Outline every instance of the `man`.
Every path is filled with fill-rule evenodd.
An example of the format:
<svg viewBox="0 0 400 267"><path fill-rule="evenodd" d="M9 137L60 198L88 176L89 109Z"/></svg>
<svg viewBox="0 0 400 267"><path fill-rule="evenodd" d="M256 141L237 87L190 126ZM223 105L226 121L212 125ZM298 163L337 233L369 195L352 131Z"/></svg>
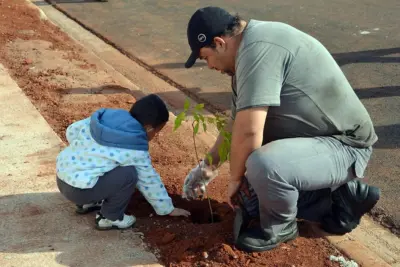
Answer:
<svg viewBox="0 0 400 267"><path fill-rule="evenodd" d="M354 229L363 215L372 209L379 199L380 189L360 182L372 152L372 146L378 139L369 115L334 59L323 45L311 36L283 23L252 20L247 22L218 7L206 7L198 10L193 14L188 24L187 33L191 54L185 65L189 69L198 58L206 61L210 69L232 76L232 117L226 128L232 132L230 158L230 176L227 202L232 206L241 184L245 178L255 192L258 199L260 227L243 229L236 241L236 246L247 251L262 251L271 249L282 243L296 238L298 233L296 217L319 222L326 231L343 234ZM205 159L189 173L185 180L184 195L190 198L195 198L204 178L206 185L217 176L218 148L222 140L220 136L210 151L213 158L212 165Z"/></svg>

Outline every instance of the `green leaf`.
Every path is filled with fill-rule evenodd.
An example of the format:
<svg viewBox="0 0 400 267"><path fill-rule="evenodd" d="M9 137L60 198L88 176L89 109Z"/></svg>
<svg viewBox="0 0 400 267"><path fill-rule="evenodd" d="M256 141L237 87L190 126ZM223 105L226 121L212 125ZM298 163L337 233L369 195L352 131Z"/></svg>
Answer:
<svg viewBox="0 0 400 267"><path fill-rule="evenodd" d="M214 123L215 121L215 119L211 117L208 117L207 119L208 123Z"/></svg>
<svg viewBox="0 0 400 267"><path fill-rule="evenodd" d="M229 142L230 144L231 137L231 133L226 131L225 130L222 134L225 140Z"/></svg>
<svg viewBox="0 0 400 267"><path fill-rule="evenodd" d="M224 128L224 125L219 121L217 121L217 128L220 133Z"/></svg>
<svg viewBox="0 0 400 267"><path fill-rule="evenodd" d="M208 153L207 152L206 157L208 161L210 166L212 165L213 159L210 153Z"/></svg>
<svg viewBox="0 0 400 267"><path fill-rule="evenodd" d="M186 97L184 104L184 111L188 111L188 110L190 106L190 100L187 98Z"/></svg>
<svg viewBox="0 0 400 267"><path fill-rule="evenodd" d="M176 118L174 124L174 131L180 127L182 123L182 122L185 118L186 114L185 112L181 112Z"/></svg>
<svg viewBox="0 0 400 267"><path fill-rule="evenodd" d="M204 104L202 103L200 103L195 106L195 110L200 111L202 111L204 107Z"/></svg>
<svg viewBox="0 0 400 267"><path fill-rule="evenodd" d="M221 164L226 161L230 158L230 141L228 141L224 139L219 148L218 151L220 159L220 162Z"/></svg>
<svg viewBox="0 0 400 267"><path fill-rule="evenodd" d="M202 114L198 114L198 115L200 119L200 121L204 122L205 120L203 115Z"/></svg>
<svg viewBox="0 0 400 267"><path fill-rule="evenodd" d="M205 133L207 130L207 126L205 122L203 122L203 129Z"/></svg>
<svg viewBox="0 0 400 267"><path fill-rule="evenodd" d="M220 162L224 162L223 157L224 159L224 149L222 143L218 150L219 158L220 158Z"/></svg>
<svg viewBox="0 0 400 267"><path fill-rule="evenodd" d="M180 127L181 123L182 122L176 119L174 123L174 129L173 130L175 131Z"/></svg>
<svg viewBox="0 0 400 267"><path fill-rule="evenodd" d="M197 134L199 129L199 122L197 121L194 126L194 134Z"/></svg>
<svg viewBox="0 0 400 267"><path fill-rule="evenodd" d="M198 114L196 113L195 112L194 116L193 116L195 121L198 122L199 122L200 119Z"/></svg>
<svg viewBox="0 0 400 267"><path fill-rule="evenodd" d="M182 113L178 114L178 116L181 121L185 120L186 116L186 112L180 112Z"/></svg>

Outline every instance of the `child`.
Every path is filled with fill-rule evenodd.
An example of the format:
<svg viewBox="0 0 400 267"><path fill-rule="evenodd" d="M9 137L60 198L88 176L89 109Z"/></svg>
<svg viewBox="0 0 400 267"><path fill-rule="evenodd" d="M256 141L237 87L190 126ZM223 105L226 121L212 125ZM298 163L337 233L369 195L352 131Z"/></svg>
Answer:
<svg viewBox="0 0 400 267"><path fill-rule="evenodd" d="M136 220L134 216L129 216L124 213L135 188L139 189L158 215L183 216L187 217L191 214L186 210L175 208L158 174L153 167L148 150L148 143L165 125L169 118L169 114L165 103L157 96L153 94L142 98L135 103L129 112L121 109L99 109L88 118L73 123L67 129L66 135L69 145L57 156L57 184L60 191L65 197L76 204L78 213L83 214L97 209L101 209L96 216L96 229L105 230L114 228L123 229L133 226Z"/></svg>

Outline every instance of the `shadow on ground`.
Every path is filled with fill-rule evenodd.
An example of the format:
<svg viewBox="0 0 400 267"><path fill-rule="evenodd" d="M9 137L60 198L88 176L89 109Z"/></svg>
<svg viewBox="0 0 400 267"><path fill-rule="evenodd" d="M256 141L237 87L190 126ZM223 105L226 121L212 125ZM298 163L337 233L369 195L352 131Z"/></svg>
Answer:
<svg viewBox="0 0 400 267"><path fill-rule="evenodd" d="M384 86L382 87L365 88L361 89L355 89L355 91L359 98L362 99L376 98L389 97L400 96L400 86Z"/></svg>
<svg viewBox="0 0 400 267"><path fill-rule="evenodd" d="M400 133L400 124L393 124L395 125L379 126L375 127L375 130L377 134L379 139L375 145L373 146L376 148L390 149L391 148L400 148L400 137L399 139Z"/></svg>
<svg viewBox="0 0 400 267"><path fill-rule="evenodd" d="M153 68L160 69L170 69L185 68L185 62L172 62L170 63L164 63L160 64L152 65ZM207 66L207 64L203 62L196 62L196 63L192 68L208 67Z"/></svg>
<svg viewBox="0 0 400 267"><path fill-rule="evenodd" d="M353 52L343 53L337 53L333 54L333 56L339 65L342 66L349 64L356 63L400 63L400 56L392 57L388 55L395 54L400 54L400 47L397 48L380 49L374 50L369 50Z"/></svg>
<svg viewBox="0 0 400 267"><path fill-rule="evenodd" d="M39 5L47 5L48 3L55 4L65 4L72 3L70 4L84 3L101 2L105 2L107 1L91 0L45 0L34 4Z"/></svg>

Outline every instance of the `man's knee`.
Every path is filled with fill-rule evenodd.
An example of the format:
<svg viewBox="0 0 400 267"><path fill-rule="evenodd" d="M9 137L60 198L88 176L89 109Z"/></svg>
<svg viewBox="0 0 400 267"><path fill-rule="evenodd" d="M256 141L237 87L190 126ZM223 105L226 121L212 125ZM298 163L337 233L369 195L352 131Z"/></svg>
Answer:
<svg viewBox="0 0 400 267"><path fill-rule="evenodd" d="M250 154L246 162L246 177L251 183L260 179L267 178L267 180L274 180L278 173L279 164L276 162L276 158L274 157L273 153L269 152L265 147L261 147Z"/></svg>

